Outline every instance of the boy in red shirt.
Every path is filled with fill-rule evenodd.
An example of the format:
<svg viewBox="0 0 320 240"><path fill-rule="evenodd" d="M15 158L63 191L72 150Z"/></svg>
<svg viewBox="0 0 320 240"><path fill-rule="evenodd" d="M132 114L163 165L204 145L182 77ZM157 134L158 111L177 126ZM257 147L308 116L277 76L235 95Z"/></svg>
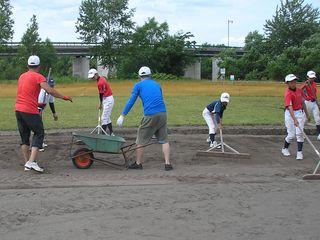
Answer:
<svg viewBox="0 0 320 240"><path fill-rule="evenodd" d="M15 107L15 113L22 143L21 144L21 148L25 163L25 170L34 170L38 172L44 172L43 168L39 167L35 161L37 157L39 150L42 146L43 142L44 134L42 119L39 113L38 106L38 97L41 87L53 96L66 100L73 101L70 97L61 95L59 92L49 86L44 75L39 74L40 68L40 58L34 55L29 57L28 64L29 71L23 74L19 77L17 91L17 95ZM31 130L34 133L31 146L31 154L29 150Z"/></svg>
<svg viewBox="0 0 320 240"><path fill-rule="evenodd" d="M307 74L307 79L304 83L301 88L302 89L304 93L305 103L308 113L313 115L314 120L316 124L317 132L317 136L318 134L317 140L320 140L320 121L319 108L319 104L317 98L318 91L317 86L314 80L316 79L316 73L313 71L308 71Z"/></svg>
<svg viewBox="0 0 320 240"><path fill-rule="evenodd" d="M287 135L284 142L284 146L282 149L282 154L285 156L290 156L290 153L288 149L290 144L295 137L297 140L297 149L298 147L296 158L298 160L303 160L303 155L302 151L304 139L303 136L303 132L306 116L309 118L304 102L303 94L302 90L296 87L297 78L294 74L290 74L285 77L285 83L289 86L285 93L285 100L284 98L285 106L285 125L287 129Z"/></svg>
<svg viewBox="0 0 320 240"><path fill-rule="evenodd" d="M99 75L96 69L90 69L88 73L88 78L96 81L98 89L100 102L99 109L102 110L103 108L102 117L101 115L102 123L102 127L105 132L106 132L107 127L108 127L110 135L114 136L112 125L111 118L112 109L114 104L114 99L112 93L112 91L109 84L104 77L100 76Z"/></svg>

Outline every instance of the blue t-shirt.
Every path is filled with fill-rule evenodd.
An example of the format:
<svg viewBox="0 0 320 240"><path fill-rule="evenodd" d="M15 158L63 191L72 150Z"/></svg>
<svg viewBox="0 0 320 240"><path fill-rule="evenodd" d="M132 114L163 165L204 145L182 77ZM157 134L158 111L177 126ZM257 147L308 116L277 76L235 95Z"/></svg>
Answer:
<svg viewBox="0 0 320 240"><path fill-rule="evenodd" d="M215 115L215 119L219 124L220 122L220 118L224 117L223 116L223 113L226 108L226 106L223 106L221 101L220 100L216 100L211 103L212 104L207 105L207 107L206 108Z"/></svg>
<svg viewBox="0 0 320 240"><path fill-rule="evenodd" d="M163 112L166 112L166 109L165 104L163 98L161 86L157 82L152 79L144 79L134 85L131 95L126 105L122 114L127 115L136 101L137 97L140 97L141 100L143 105L144 113L145 116L152 115Z"/></svg>

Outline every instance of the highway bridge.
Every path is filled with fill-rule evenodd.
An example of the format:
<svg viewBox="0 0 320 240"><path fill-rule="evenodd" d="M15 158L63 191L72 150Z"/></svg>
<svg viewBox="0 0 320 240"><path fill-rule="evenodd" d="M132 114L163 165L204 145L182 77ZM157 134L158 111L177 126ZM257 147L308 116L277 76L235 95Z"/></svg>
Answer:
<svg viewBox="0 0 320 240"><path fill-rule="evenodd" d="M90 44L79 42L51 42L58 56L67 56L74 57L73 66L73 75L75 76L86 77L87 73L89 69L89 57L94 55L94 48L100 44ZM226 47L204 47L200 45L195 45L190 48L186 48L186 50L191 51L196 60L194 64L189 66L185 71L185 76L191 78L197 79L201 79L201 58L206 57L212 58L212 78L213 80L217 78L219 73L217 57L222 50L226 49ZM5 44L6 48L0 52L0 57L6 57L13 56L17 55L19 47L22 45L20 42L9 42ZM243 48L235 47L230 47L231 49L235 49L236 55L240 58L245 52ZM99 71L103 71L106 69L98 64L97 63L97 67Z"/></svg>
<svg viewBox="0 0 320 240"><path fill-rule="evenodd" d="M51 42L54 48L59 56L68 56L79 57L92 56L94 47L98 46L100 44L90 44L79 42ZM200 45L195 45L191 48L186 49L193 52L194 56L199 57L212 57L218 55L222 50L227 47L204 47ZM0 56L12 56L17 54L19 48L22 44L19 42L9 42L4 45L8 48L0 52ZM237 56L243 56L244 52L243 48L235 47L229 47L236 50Z"/></svg>

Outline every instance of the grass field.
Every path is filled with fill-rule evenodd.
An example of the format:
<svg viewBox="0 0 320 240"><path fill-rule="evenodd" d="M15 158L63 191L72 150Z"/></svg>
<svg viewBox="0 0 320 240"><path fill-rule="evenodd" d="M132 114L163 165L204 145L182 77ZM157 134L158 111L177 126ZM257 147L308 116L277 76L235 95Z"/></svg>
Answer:
<svg viewBox="0 0 320 240"><path fill-rule="evenodd" d="M168 111L169 125L205 125L202 115L202 111L206 105L219 96L221 92L225 91L229 92L231 96L231 100L230 104L225 112L223 123L230 125L248 125L271 124L281 124L283 121L283 112L280 108L283 104L283 94L286 86L282 83L273 83L269 82L265 83L251 82L223 83L218 83L195 81L175 81L171 82L160 82L162 86ZM97 123L97 109L99 101L96 87L93 82L88 82L84 83L57 85L57 89L64 94L72 95L74 99L74 103L65 102L60 100L56 100L56 110L59 116L59 121L54 122L51 116L49 107L44 114L44 122L47 129L51 128L94 127ZM14 106L16 90L16 84L0 84L0 95L1 99L0 104L0 130L12 130L16 129L16 122L14 114ZM114 93L115 100L115 104L111 119L115 121L121 112L130 94L134 81L122 81L120 82L111 82L111 86ZM137 126L143 114L140 101L137 101L134 107L125 120L124 126Z"/></svg>

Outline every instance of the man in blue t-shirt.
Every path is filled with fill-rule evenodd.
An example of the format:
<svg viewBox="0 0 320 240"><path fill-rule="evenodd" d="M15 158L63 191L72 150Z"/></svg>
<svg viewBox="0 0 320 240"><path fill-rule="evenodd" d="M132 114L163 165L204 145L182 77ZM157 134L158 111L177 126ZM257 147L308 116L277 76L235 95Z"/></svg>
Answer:
<svg viewBox="0 0 320 240"><path fill-rule="evenodd" d="M217 142L215 141L215 137L217 128L222 129L222 121L223 113L226 108L228 104L230 99L230 95L227 93L222 93L220 99L213 101L211 104L207 105L202 114L208 126L209 130L209 137L206 141L210 142L210 147L215 147L217 146Z"/></svg>
<svg viewBox="0 0 320 240"><path fill-rule="evenodd" d="M167 138L167 120L166 107L163 98L161 86L151 78L151 71L149 67L141 67L138 73L141 81L135 84L130 97L122 113L117 121L117 126L122 126L125 116L129 113L137 98L139 97L142 102L144 112L144 116L139 127L136 140L137 148L136 150L137 154L136 162L128 166L129 169L142 169L142 157L144 149L142 146L147 145L150 141L154 134L157 139L159 144L162 144L162 148L165 160L165 170L168 171L173 169L169 159L170 151L170 147Z"/></svg>

